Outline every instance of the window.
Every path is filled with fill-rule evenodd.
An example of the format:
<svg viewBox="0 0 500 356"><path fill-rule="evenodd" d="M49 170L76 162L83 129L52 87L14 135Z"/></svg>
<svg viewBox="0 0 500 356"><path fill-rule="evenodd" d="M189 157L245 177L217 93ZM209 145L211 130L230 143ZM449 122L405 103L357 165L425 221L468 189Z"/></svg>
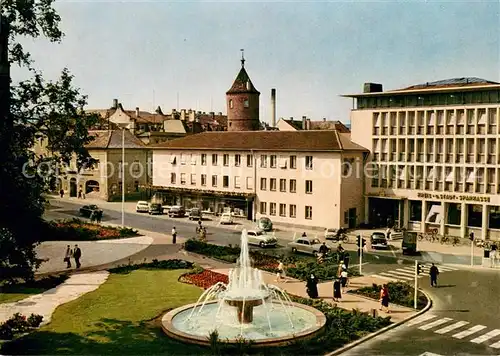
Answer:
<svg viewBox="0 0 500 356"><path fill-rule="evenodd" d="M314 169L313 168L313 156L306 156L305 159L305 169L310 170Z"/></svg>
<svg viewBox="0 0 500 356"><path fill-rule="evenodd" d="M277 159L276 155L271 155L270 158L270 167L272 168L276 168L277 164Z"/></svg>
<svg viewBox="0 0 500 356"><path fill-rule="evenodd" d="M176 173L171 173L171 184L176 184Z"/></svg>
<svg viewBox="0 0 500 356"><path fill-rule="evenodd" d="M310 206L305 206L305 219L311 220L312 218L312 207Z"/></svg>
<svg viewBox="0 0 500 356"><path fill-rule="evenodd" d="M253 165L253 155L247 155L247 167L252 167Z"/></svg>
<svg viewBox="0 0 500 356"><path fill-rule="evenodd" d="M270 191L276 191L276 178L270 178Z"/></svg>
<svg viewBox="0 0 500 356"><path fill-rule="evenodd" d="M294 204L290 204L289 207L289 215L291 218L295 218L296 216L296 205Z"/></svg>
<svg viewBox="0 0 500 356"><path fill-rule="evenodd" d="M286 157L281 156L279 159L279 168L284 169L288 168L287 167L287 161Z"/></svg>
<svg viewBox="0 0 500 356"><path fill-rule="evenodd" d="M184 185L185 183L186 185L186 175L185 173L181 173L180 178L180 183Z"/></svg>
<svg viewBox="0 0 500 356"><path fill-rule="evenodd" d="M229 154L223 154L223 165L225 166L229 166Z"/></svg>
<svg viewBox="0 0 500 356"><path fill-rule="evenodd" d="M250 100L246 99L244 101L244 107L247 108L249 107L249 101Z"/></svg>
<svg viewBox="0 0 500 356"><path fill-rule="evenodd" d="M447 224L460 226L461 224L461 203L449 203L447 209Z"/></svg>
<svg viewBox="0 0 500 356"><path fill-rule="evenodd" d="M290 169L296 169L296 165L297 157L295 156L290 156Z"/></svg>
<svg viewBox="0 0 500 356"><path fill-rule="evenodd" d="M235 166L238 167L241 165L241 156L240 154L236 154L235 157Z"/></svg>
<svg viewBox="0 0 500 356"><path fill-rule="evenodd" d="M176 163L176 157L175 155L171 155L170 158L170 163L173 165L177 164Z"/></svg>
<svg viewBox="0 0 500 356"><path fill-rule="evenodd" d="M195 174L191 174L190 180L191 184L192 185L196 185L196 176Z"/></svg>
<svg viewBox="0 0 500 356"><path fill-rule="evenodd" d="M205 165L203 166L207 165L207 155L205 154L201 154L201 165Z"/></svg>
<svg viewBox="0 0 500 356"><path fill-rule="evenodd" d="M267 166L267 155L261 155L260 158L260 164L261 162L260 167L262 168L266 168Z"/></svg>
<svg viewBox="0 0 500 356"><path fill-rule="evenodd" d="M468 204L467 207L468 211L467 212L467 226L470 227L481 227L482 225L482 211L483 207L482 205Z"/></svg>
<svg viewBox="0 0 500 356"><path fill-rule="evenodd" d="M191 157L191 165L196 165L197 158L196 155L193 154Z"/></svg>
<svg viewBox="0 0 500 356"><path fill-rule="evenodd" d="M233 100L231 98L229 101L229 108L232 109L234 108Z"/></svg>
<svg viewBox="0 0 500 356"><path fill-rule="evenodd" d="M280 191L282 192L286 192L286 179L280 179Z"/></svg>
<svg viewBox="0 0 500 356"><path fill-rule="evenodd" d="M305 185L305 193L308 194L312 194L312 180L306 180Z"/></svg>
<svg viewBox="0 0 500 356"><path fill-rule="evenodd" d="M296 191L296 181L295 179L291 179L289 183L289 189L290 193L295 193Z"/></svg>
<svg viewBox="0 0 500 356"><path fill-rule="evenodd" d="M270 215L275 216L276 214L276 203L270 203L269 205Z"/></svg>
<svg viewBox="0 0 500 356"><path fill-rule="evenodd" d="M186 163L186 156L185 154L181 154L181 158L180 158L182 166L183 165L187 164Z"/></svg>
<svg viewBox="0 0 500 356"><path fill-rule="evenodd" d="M241 180L239 176L235 176L234 179L234 188L239 189L242 187L239 185L241 185L240 180Z"/></svg>
<svg viewBox="0 0 500 356"><path fill-rule="evenodd" d="M489 223L488 227L491 229L500 229L500 207L498 206L488 206L489 212Z"/></svg>
<svg viewBox="0 0 500 356"><path fill-rule="evenodd" d="M142 168L140 163L139 160L134 160L134 162L132 164L132 172L133 176L137 178L139 174L140 176L141 174L141 168Z"/></svg>
<svg viewBox="0 0 500 356"><path fill-rule="evenodd" d="M206 186L206 174L201 174L201 184L202 186Z"/></svg>
<svg viewBox="0 0 500 356"><path fill-rule="evenodd" d="M267 203L265 202L260 202L260 213L265 215L266 213L267 215Z"/></svg>
<svg viewBox="0 0 500 356"><path fill-rule="evenodd" d="M216 166L218 162L218 155L216 154L212 154L212 165Z"/></svg>
<svg viewBox="0 0 500 356"><path fill-rule="evenodd" d="M228 188L229 186L229 176L223 176L223 186L224 188Z"/></svg>
<svg viewBox="0 0 500 356"><path fill-rule="evenodd" d="M417 222L421 222L422 218L422 201L414 201L410 200L409 203L410 212L409 217L409 221Z"/></svg>
<svg viewBox="0 0 500 356"><path fill-rule="evenodd" d="M279 215L282 217L286 217L286 204L281 204L280 202L279 209Z"/></svg>
<svg viewBox="0 0 500 356"><path fill-rule="evenodd" d="M217 175L212 175L212 187L217 187Z"/></svg>
<svg viewBox="0 0 500 356"><path fill-rule="evenodd" d="M267 187L267 179L265 178L261 178L260 181L260 188L261 190L265 190L267 189L266 185Z"/></svg>
<svg viewBox="0 0 500 356"><path fill-rule="evenodd" d="M249 189L253 189L253 177L246 177L246 188Z"/></svg>

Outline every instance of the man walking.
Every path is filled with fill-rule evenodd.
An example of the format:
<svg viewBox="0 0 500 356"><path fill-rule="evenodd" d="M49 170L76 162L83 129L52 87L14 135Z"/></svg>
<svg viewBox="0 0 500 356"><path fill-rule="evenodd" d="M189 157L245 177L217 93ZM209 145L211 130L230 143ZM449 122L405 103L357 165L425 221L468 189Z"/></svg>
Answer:
<svg viewBox="0 0 500 356"><path fill-rule="evenodd" d="M71 260L70 260L72 256L73 252L70 247L70 245L67 245L67 247L64 260L65 261L67 265L66 268L71 268Z"/></svg>
<svg viewBox="0 0 500 356"><path fill-rule="evenodd" d="M437 267L436 267L433 262L432 265L429 271L430 279L431 283L431 287L437 287L437 277L439 273L439 271Z"/></svg>
<svg viewBox="0 0 500 356"><path fill-rule="evenodd" d="M496 242L493 242L491 246L490 254L490 258L491 268L496 267L497 253L497 247Z"/></svg>
<svg viewBox="0 0 500 356"><path fill-rule="evenodd" d="M64 196L64 191L61 187L59 194L60 192L60 197L63 198Z"/></svg>
<svg viewBox="0 0 500 356"><path fill-rule="evenodd" d="M172 243L175 244L176 244L177 231L176 230L175 225L172 229Z"/></svg>
<svg viewBox="0 0 500 356"><path fill-rule="evenodd" d="M82 254L81 249L77 246L79 245L75 245L75 250L74 248L73 256L75 260L76 267L77 269L81 267L80 259Z"/></svg>

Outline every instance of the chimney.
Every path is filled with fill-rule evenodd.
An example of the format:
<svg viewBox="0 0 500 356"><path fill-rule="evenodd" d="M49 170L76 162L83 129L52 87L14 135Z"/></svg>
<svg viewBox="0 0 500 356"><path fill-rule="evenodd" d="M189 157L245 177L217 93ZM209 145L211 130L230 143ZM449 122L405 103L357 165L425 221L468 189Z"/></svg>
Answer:
<svg viewBox="0 0 500 356"><path fill-rule="evenodd" d="M381 92L383 91L383 87L382 84L372 83L364 83L364 86L363 93L370 93Z"/></svg>
<svg viewBox="0 0 500 356"><path fill-rule="evenodd" d="M139 116L139 107L136 107L135 110L135 114L137 119Z"/></svg>
<svg viewBox="0 0 500 356"><path fill-rule="evenodd" d="M118 99L113 99L113 104L112 108L117 109L118 107Z"/></svg>
<svg viewBox="0 0 500 356"><path fill-rule="evenodd" d="M302 116L302 130L307 130L307 126L305 125L307 125L306 116Z"/></svg>
<svg viewBox="0 0 500 356"><path fill-rule="evenodd" d="M276 89L272 88L274 89L271 89L271 104L272 112L271 121L271 125L272 127L276 127Z"/></svg>
<svg viewBox="0 0 500 356"><path fill-rule="evenodd" d="M306 130L311 130L311 119L306 119Z"/></svg>

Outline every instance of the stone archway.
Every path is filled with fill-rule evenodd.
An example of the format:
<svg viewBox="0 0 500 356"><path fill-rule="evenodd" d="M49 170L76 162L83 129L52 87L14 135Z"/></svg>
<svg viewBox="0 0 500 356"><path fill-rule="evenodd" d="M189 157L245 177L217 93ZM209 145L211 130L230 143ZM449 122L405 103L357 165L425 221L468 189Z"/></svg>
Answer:
<svg viewBox="0 0 500 356"><path fill-rule="evenodd" d="M76 197L77 195L77 183L76 178L71 178L70 181L70 197Z"/></svg>
<svg viewBox="0 0 500 356"><path fill-rule="evenodd" d="M90 180L85 183L85 190L86 194L88 194L92 192L99 192L100 187L99 186L99 182L98 182L94 180Z"/></svg>

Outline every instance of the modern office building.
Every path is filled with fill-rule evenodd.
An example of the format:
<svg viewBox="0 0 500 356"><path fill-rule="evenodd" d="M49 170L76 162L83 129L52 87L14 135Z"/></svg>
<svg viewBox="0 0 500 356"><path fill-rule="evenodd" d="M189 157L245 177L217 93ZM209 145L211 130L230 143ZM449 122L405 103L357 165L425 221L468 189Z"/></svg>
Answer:
<svg viewBox="0 0 500 356"><path fill-rule="evenodd" d="M365 214L367 222L385 225L389 219L412 230L425 231L429 228L437 228L440 234L463 237L474 231L475 237L499 239L500 235L500 154L499 150L500 118L500 84L477 78L459 78L417 85L397 90L383 91L380 84L366 83L362 94L344 95L353 99L353 108L351 114L351 140L371 150L369 161L376 169L366 181Z"/></svg>
<svg viewBox="0 0 500 356"><path fill-rule="evenodd" d="M363 175L355 174L350 165L362 167L363 161L368 153L366 149L351 142L348 134L332 130L306 130L302 131L270 131L206 132L162 143L153 148L153 187L156 191L155 197L170 205L182 205L187 208L196 207L215 213L220 213L227 209L234 211L250 220L265 216L278 223L296 226L321 227L355 227L363 218Z"/></svg>

